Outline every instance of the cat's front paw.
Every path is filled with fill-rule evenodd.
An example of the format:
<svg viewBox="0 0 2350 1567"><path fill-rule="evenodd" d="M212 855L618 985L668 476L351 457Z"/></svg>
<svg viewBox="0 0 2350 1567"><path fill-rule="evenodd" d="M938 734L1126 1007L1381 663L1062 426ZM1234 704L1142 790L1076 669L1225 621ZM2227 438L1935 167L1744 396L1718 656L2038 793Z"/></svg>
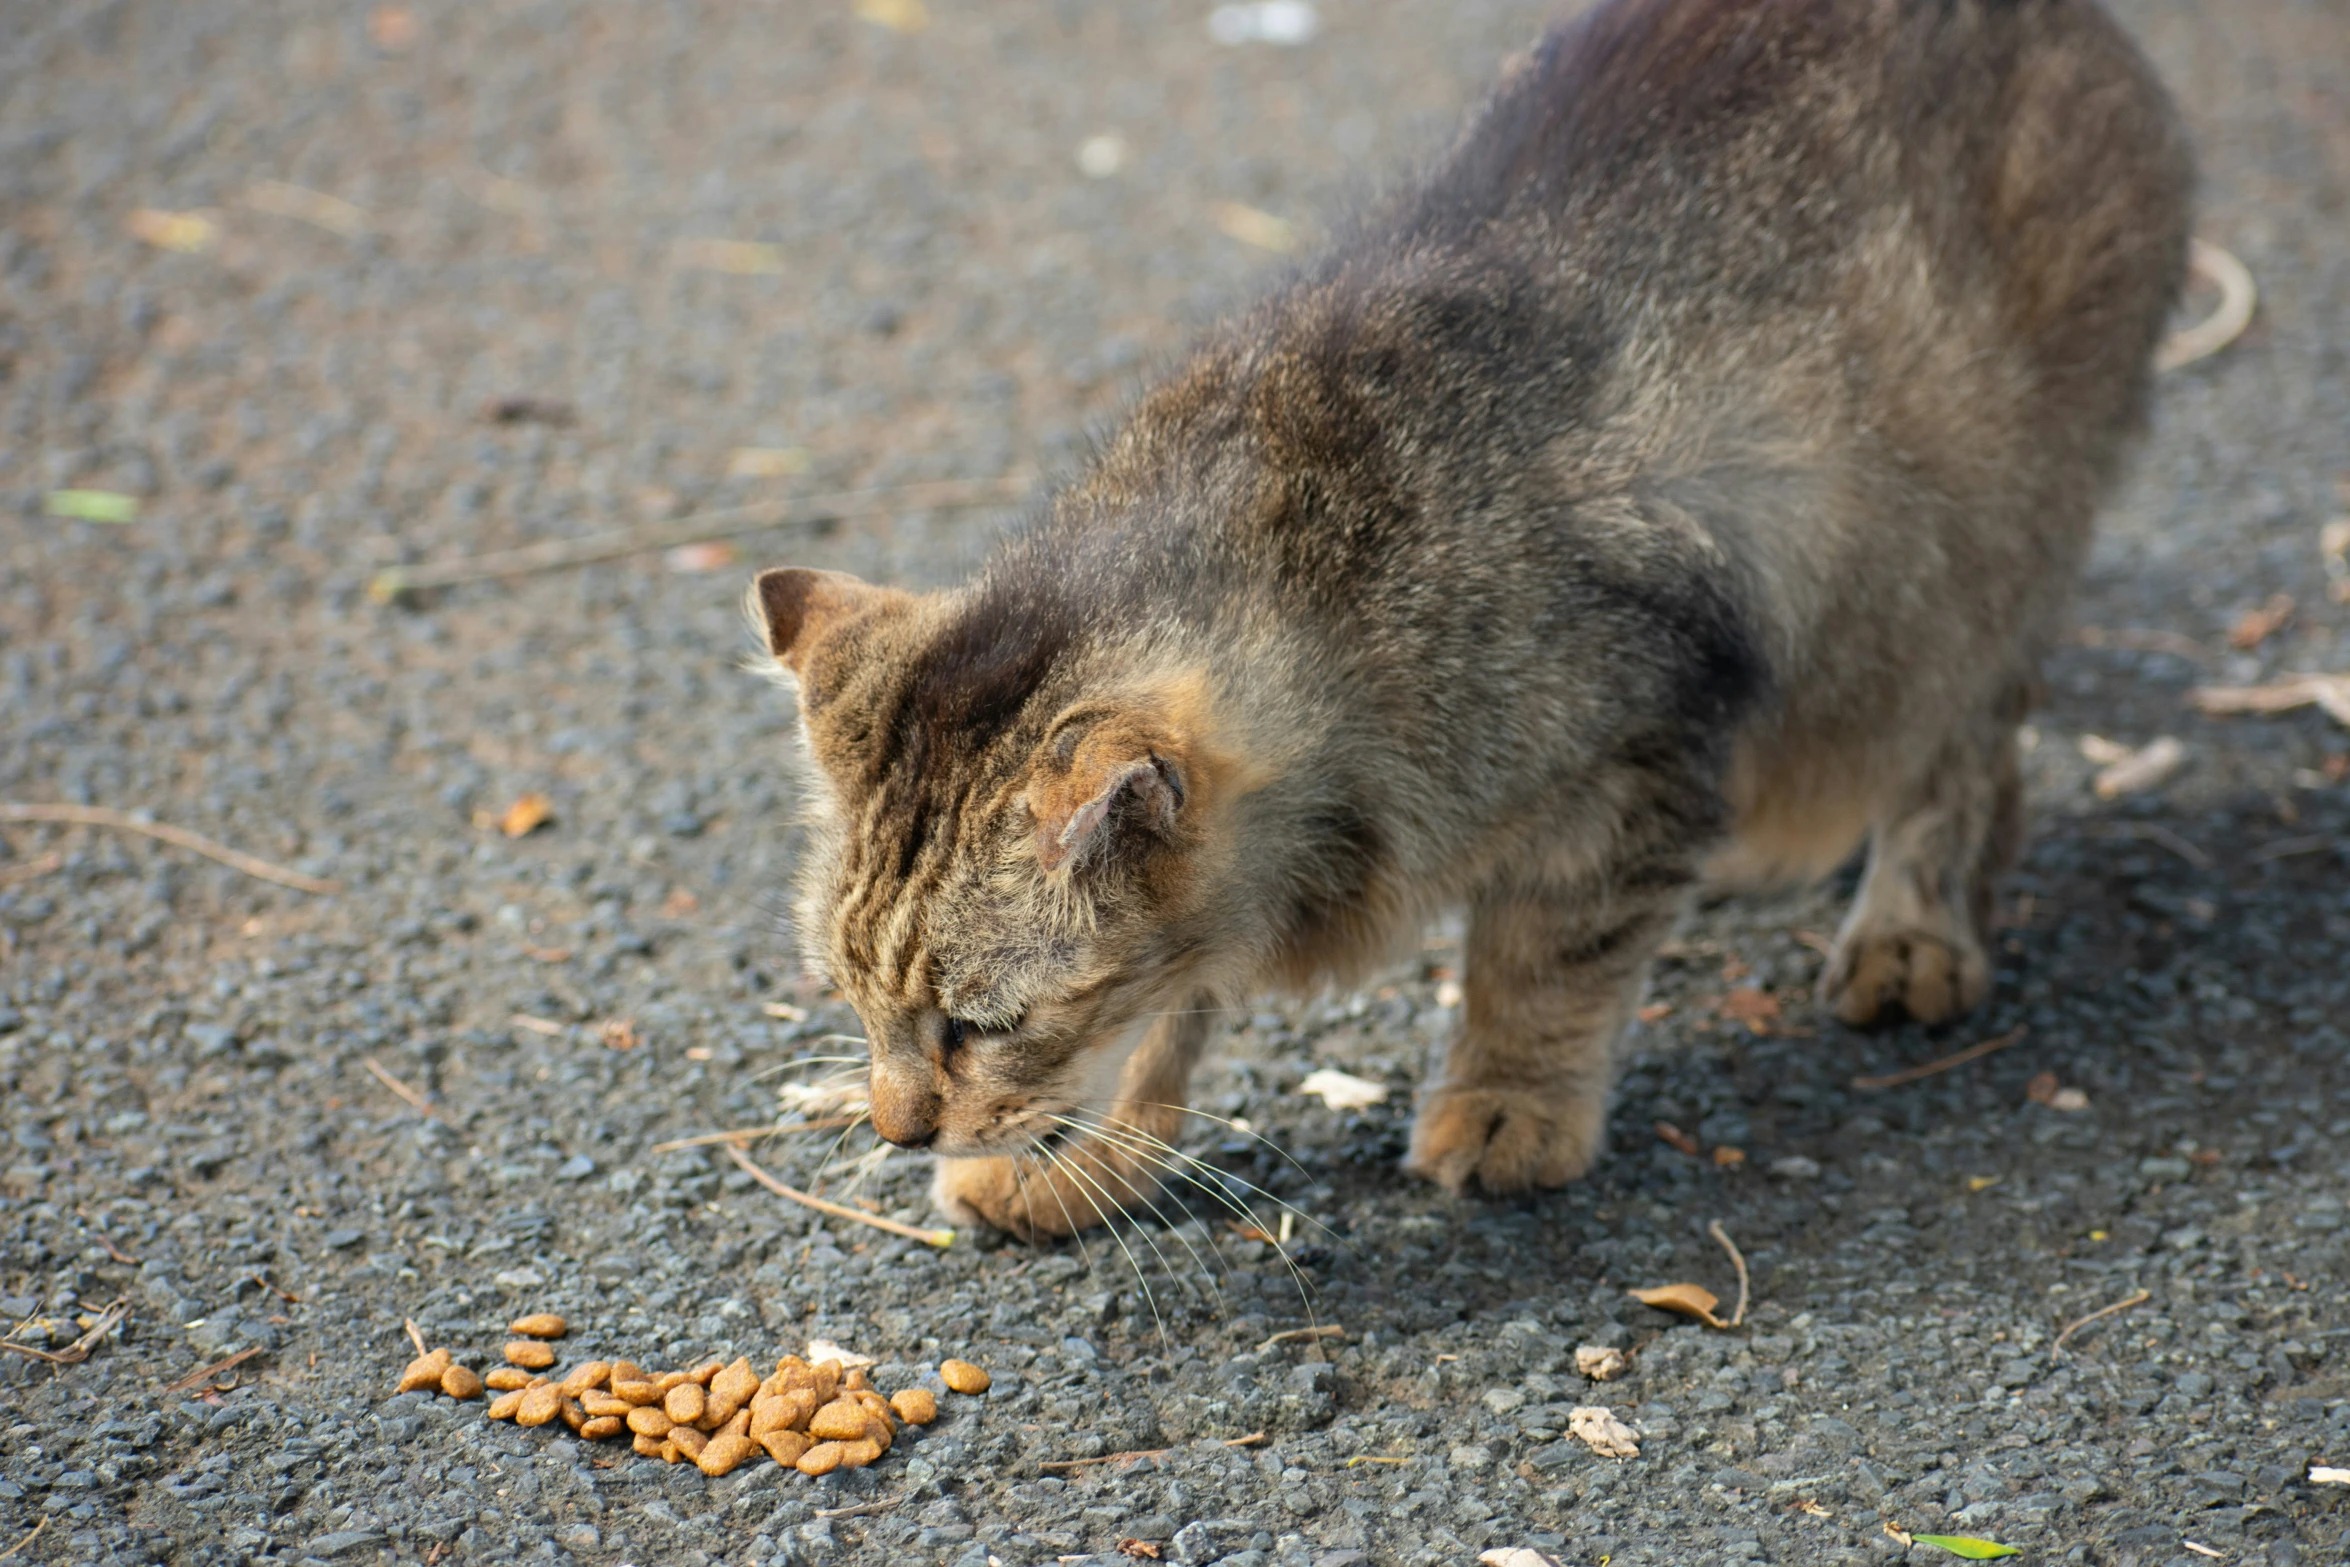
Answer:
<svg viewBox="0 0 2350 1567"><path fill-rule="evenodd" d="M1473 1180L1486 1192L1505 1193L1562 1185L1583 1175L1597 1158L1605 1137L1605 1096L1558 1089L1463 1085L1438 1087L1426 1096L1415 1119L1407 1170L1459 1192Z"/></svg>
<svg viewBox="0 0 2350 1567"><path fill-rule="evenodd" d="M935 1205L958 1226L984 1225L1029 1240L1066 1237L1146 1207L1157 1186L1134 1167L1134 1162L1090 1140L1067 1145L1050 1162L1032 1155L940 1159L931 1191Z"/></svg>
<svg viewBox="0 0 2350 1567"><path fill-rule="evenodd" d="M1846 931L1839 939L1821 988L1839 1020L1854 1027L1890 1020L1900 1011L1921 1024L1940 1024L1973 1009L1988 996L1991 967L1981 945L1970 933L1957 929L1894 929L1863 926Z"/></svg>

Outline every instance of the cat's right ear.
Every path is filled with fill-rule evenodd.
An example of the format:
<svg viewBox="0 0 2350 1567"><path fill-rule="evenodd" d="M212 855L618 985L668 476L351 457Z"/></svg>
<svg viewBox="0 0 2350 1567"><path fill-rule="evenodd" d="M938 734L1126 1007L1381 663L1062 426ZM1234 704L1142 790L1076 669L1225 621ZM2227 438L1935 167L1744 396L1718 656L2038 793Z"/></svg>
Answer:
<svg viewBox="0 0 2350 1567"><path fill-rule="evenodd" d="M900 590L875 586L847 573L799 568L781 568L760 572L753 585L749 608L761 627L771 655L796 674L803 674L810 651L836 626L874 611L891 609L911 600Z"/></svg>

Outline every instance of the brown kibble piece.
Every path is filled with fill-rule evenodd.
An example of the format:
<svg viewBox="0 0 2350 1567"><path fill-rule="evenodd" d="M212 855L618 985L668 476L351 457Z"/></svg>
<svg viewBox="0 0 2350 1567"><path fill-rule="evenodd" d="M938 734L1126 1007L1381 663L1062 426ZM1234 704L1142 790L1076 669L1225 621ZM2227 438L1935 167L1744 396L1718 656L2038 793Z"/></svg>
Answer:
<svg viewBox="0 0 2350 1567"><path fill-rule="evenodd" d="M721 1428L722 1433L743 1436L747 1439L751 1416L747 1409L739 1410L726 1421Z"/></svg>
<svg viewBox="0 0 2350 1567"><path fill-rule="evenodd" d="M578 1398L591 1389L604 1387L611 1372L610 1363L603 1361L589 1361L575 1368L561 1380L562 1388L567 1397Z"/></svg>
<svg viewBox="0 0 2350 1567"><path fill-rule="evenodd" d="M662 1392L656 1381L641 1379L623 1381L615 1379L612 1385L613 1395L632 1405L653 1405L661 1402Z"/></svg>
<svg viewBox="0 0 2350 1567"><path fill-rule="evenodd" d="M724 1368L723 1362L710 1361L686 1373L686 1378L707 1389L716 1377Z"/></svg>
<svg viewBox="0 0 2350 1567"><path fill-rule="evenodd" d="M525 1394L525 1390L512 1390L503 1393L488 1404L486 1412L488 1418L494 1420L508 1420L513 1419Z"/></svg>
<svg viewBox="0 0 2350 1567"><path fill-rule="evenodd" d="M760 1379L747 1358L739 1358L713 1377L709 1390L713 1397L731 1399L737 1408L747 1405L760 1389Z"/></svg>
<svg viewBox="0 0 2350 1567"><path fill-rule="evenodd" d="M559 1388L550 1383L541 1383L523 1391L514 1416L517 1424L527 1427L534 1427L550 1423L561 1412L564 1401Z"/></svg>
<svg viewBox="0 0 2350 1567"><path fill-rule="evenodd" d="M450 1351L442 1347L412 1360L401 1373L396 1391L402 1393L439 1388L445 1374L452 1364Z"/></svg>
<svg viewBox="0 0 2350 1567"><path fill-rule="evenodd" d="M886 1417L868 1412L866 1440L872 1442L880 1452L887 1452L893 1444L894 1438L892 1425Z"/></svg>
<svg viewBox="0 0 2350 1567"><path fill-rule="evenodd" d="M839 1388L841 1370L837 1361L826 1360L811 1367L812 1385L818 1394L819 1404L832 1401Z"/></svg>
<svg viewBox="0 0 2350 1567"><path fill-rule="evenodd" d="M564 1396L561 1402L561 1415L566 1425L576 1433L584 1427L587 1417L578 1400Z"/></svg>
<svg viewBox="0 0 2350 1567"><path fill-rule="evenodd" d="M847 1396L853 1396L858 1403L869 1411L887 1422L891 1420L893 1413L887 1401L876 1390L864 1389Z"/></svg>
<svg viewBox="0 0 2350 1567"><path fill-rule="evenodd" d="M633 1450L640 1456L659 1458L667 1456L665 1450L667 1445L664 1438L650 1436L640 1432L634 1434L632 1441Z"/></svg>
<svg viewBox="0 0 2350 1567"><path fill-rule="evenodd" d="M499 1391L514 1391L526 1388L538 1379L529 1372L517 1367L509 1365L490 1368L483 1378L486 1387Z"/></svg>
<svg viewBox="0 0 2350 1567"><path fill-rule="evenodd" d="M850 1441L864 1438L870 1414L863 1406L852 1398L841 1398L823 1406L814 1413L808 1427L810 1434L821 1441Z"/></svg>
<svg viewBox="0 0 2350 1567"><path fill-rule="evenodd" d="M813 1444L805 1434L789 1430L779 1430L764 1434L757 1439L776 1463L794 1467Z"/></svg>
<svg viewBox="0 0 2350 1567"><path fill-rule="evenodd" d="M795 1466L803 1473L815 1476L827 1474L840 1467L843 1453L842 1444L828 1441L810 1446L796 1461Z"/></svg>
<svg viewBox="0 0 2350 1567"><path fill-rule="evenodd" d="M484 1389L483 1378L468 1367L453 1364L444 1372L440 1382L440 1391L452 1398L466 1400L480 1396Z"/></svg>
<svg viewBox="0 0 2350 1567"><path fill-rule="evenodd" d="M556 1357L554 1351L547 1344L534 1340L517 1340L504 1345L504 1358L512 1365L535 1371L545 1370L554 1364Z"/></svg>
<svg viewBox="0 0 2350 1567"><path fill-rule="evenodd" d="M624 1418L634 1406L627 1401L605 1391L591 1389L580 1395L580 1401L587 1414L592 1418Z"/></svg>
<svg viewBox="0 0 2350 1567"><path fill-rule="evenodd" d="M701 1386L692 1382L685 1382L671 1388L664 1397L662 1407L674 1422L690 1425L700 1418L706 1407L706 1394Z"/></svg>
<svg viewBox="0 0 2350 1567"><path fill-rule="evenodd" d="M703 1413L695 1424L705 1431L714 1431L725 1425L742 1408L737 1402L712 1394L707 1396Z"/></svg>
<svg viewBox="0 0 2350 1567"><path fill-rule="evenodd" d="M840 1466L846 1468L861 1468L878 1461L883 1451L881 1445L868 1438L840 1444Z"/></svg>
<svg viewBox="0 0 2350 1567"><path fill-rule="evenodd" d="M730 1472L759 1449L747 1436L727 1432L711 1437L697 1457L697 1465L707 1476L721 1476Z"/></svg>
<svg viewBox="0 0 2350 1567"><path fill-rule="evenodd" d="M843 1392L854 1392L870 1390L872 1386L863 1367L851 1367L842 1376L840 1387Z"/></svg>
<svg viewBox="0 0 2350 1567"><path fill-rule="evenodd" d="M892 1410L902 1422L919 1426L933 1422L937 1416L936 1398L926 1388L910 1387L899 1391L889 1399Z"/></svg>
<svg viewBox="0 0 2350 1567"><path fill-rule="evenodd" d="M710 1439L704 1434L690 1426L678 1425L672 1427L667 1439L684 1459L691 1461L697 1460Z"/></svg>
<svg viewBox="0 0 2350 1567"><path fill-rule="evenodd" d="M626 1428L623 1419L616 1415L592 1416L580 1427L579 1434L584 1439L601 1441L618 1435Z"/></svg>
<svg viewBox="0 0 2350 1567"><path fill-rule="evenodd" d="M960 1394L971 1395L983 1394L990 1388L992 1379L986 1371L974 1364L960 1359L950 1359L940 1365L939 1374L950 1390Z"/></svg>
<svg viewBox="0 0 2350 1567"><path fill-rule="evenodd" d="M623 1381L645 1380L643 1371L637 1363L623 1360L610 1363L609 1372L610 1384L615 1386Z"/></svg>
<svg viewBox="0 0 2350 1567"><path fill-rule="evenodd" d="M659 1374L651 1379L653 1385L663 1397L671 1390L692 1380L690 1372L678 1370Z"/></svg>
<svg viewBox="0 0 2350 1567"><path fill-rule="evenodd" d="M524 1316L509 1324L509 1333L543 1339L561 1338L568 1332L568 1323L561 1316L550 1313L537 1313Z"/></svg>
<svg viewBox="0 0 2350 1567"><path fill-rule="evenodd" d="M674 1424L663 1410L656 1406L647 1405L632 1408L625 1419L629 1429L640 1434L658 1438L666 1437Z"/></svg>

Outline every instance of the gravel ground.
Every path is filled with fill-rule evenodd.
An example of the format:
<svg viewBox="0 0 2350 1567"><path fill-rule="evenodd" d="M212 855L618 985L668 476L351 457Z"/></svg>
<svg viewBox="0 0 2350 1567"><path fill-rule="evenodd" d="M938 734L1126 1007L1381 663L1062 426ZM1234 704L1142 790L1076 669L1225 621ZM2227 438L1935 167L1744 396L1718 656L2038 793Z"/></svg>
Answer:
<svg viewBox="0 0 2350 1567"><path fill-rule="evenodd" d="M1200 1122L1190 1208L1082 1247L925 1246L783 1204L710 1147L659 1153L663 1140L767 1122L854 1020L797 980L778 929L792 845L783 699L740 668L743 570L788 559L921 583L952 579L1008 516L910 511L744 537L735 565L654 556L372 605L375 570L801 493L1064 468L1155 362L1278 267L1225 203L1314 229L1366 176L1429 148L1542 8L1334 0L1303 47L1216 43L1198 4L931 3L926 29L899 32L832 3L295 5L281 0L65 0L9 11L0 92L0 797L140 810L346 885L314 898L121 833L13 825L0 832L0 1309L59 1346L119 1296L131 1321L80 1365L0 1356L0 1545L31 1561L1110 1562L1125 1539L1187 1564L1463 1563L1497 1545L1616 1565L1950 1560L1890 1530L1995 1536L2036 1560L2125 1565L2350 1561L2350 1488L2308 1483L2309 1463L2350 1464L2348 732L2316 714L2206 721L2183 706L2190 685L2350 666L2350 605L2329 603L2318 529L2350 504L2350 20L2322 0L2120 5L2184 100L2208 170L2203 226L2260 277L2264 314L2226 355L2168 378L2140 476L2111 519L2031 757L2039 830L2015 888L1994 1004L1947 1035L1845 1033L1808 1004L1841 889L1703 910L1665 966L1598 1174L1527 1204L1455 1203L1398 1175L1412 1081L1451 1023L1448 939L1362 995L1265 1006L1229 1033L1199 1082ZM520 1309L566 1312L569 1355L772 1356L821 1334L877 1356L892 1387L959 1353L998 1375L874 1469L811 1481L765 1465L716 1480L388 1388L408 1353L402 1318L485 1366ZM922 1219L923 1161L805 1134L759 1145L769 1169L906 1220ZM1625 1288L1687 1279L1733 1293L1717 1219L1753 1265L1749 1322L1727 1334L1632 1303ZM2159 790L2101 803L2079 739L2183 739L2190 764ZM1578 1404L1606 1404L1640 1433L1639 1457L1602 1459L1564 1431ZM1386 1082L1385 1103L1340 1114L1294 1091L1316 1065ZM2022 1027L2008 1049L1903 1087L1852 1086ZM46 516L65 486L138 496L128 526ZM1593 1387L1572 1359L1589 1342L1637 1350L1628 1378ZM534 790L554 819L519 840L477 824ZM2298 616L2249 651L2228 630L2276 592ZM1298 1218L1286 1247L1236 1233L1241 1207ZM563 402L570 422L484 418L496 398ZM2026 1096L2040 1073L2088 1099L2068 1112Z"/></svg>

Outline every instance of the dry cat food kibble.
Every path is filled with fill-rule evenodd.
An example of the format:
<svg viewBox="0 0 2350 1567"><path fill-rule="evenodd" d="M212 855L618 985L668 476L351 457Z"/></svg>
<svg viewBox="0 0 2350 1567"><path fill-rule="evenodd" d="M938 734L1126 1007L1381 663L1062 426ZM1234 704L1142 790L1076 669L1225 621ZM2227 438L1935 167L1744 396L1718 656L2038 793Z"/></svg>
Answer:
<svg viewBox="0 0 2350 1567"><path fill-rule="evenodd" d="M539 1312L516 1319L508 1329L519 1337L502 1348L506 1363L481 1374L456 1363L446 1347L421 1354L400 1373L398 1392L429 1391L465 1400L493 1390L486 1415L530 1428L560 1423L587 1441L630 1437L636 1453L674 1463L691 1462L714 1477L761 1458L814 1476L875 1463L895 1445L900 1428L926 1426L939 1418L939 1400L928 1387L906 1387L888 1395L874 1386L863 1366L787 1354L763 1378L747 1357L656 1374L629 1360L589 1360L553 1378L556 1354L546 1340L567 1334L568 1324L559 1316ZM968 1361L950 1358L939 1366L939 1379L953 1392L976 1396L990 1388L989 1373ZM834 1345L810 1346L829 1355Z"/></svg>

